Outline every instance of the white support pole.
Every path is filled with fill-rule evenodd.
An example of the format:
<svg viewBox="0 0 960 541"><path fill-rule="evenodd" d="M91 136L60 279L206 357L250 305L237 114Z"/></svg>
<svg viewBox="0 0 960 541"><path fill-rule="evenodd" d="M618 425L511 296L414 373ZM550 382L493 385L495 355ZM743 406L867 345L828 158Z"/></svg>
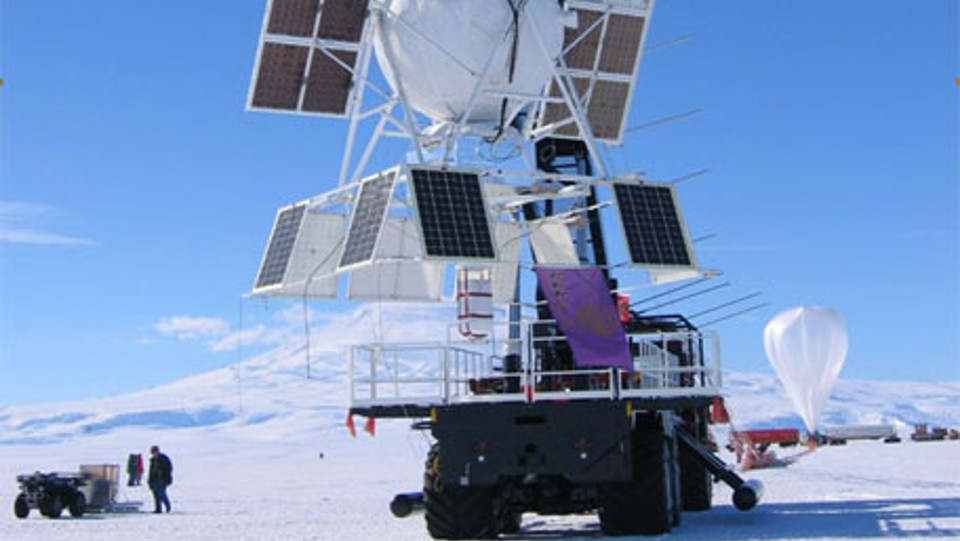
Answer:
<svg viewBox="0 0 960 541"><path fill-rule="evenodd" d="M420 163L425 163L423 149L420 143L419 134L416 128L414 112L410 106L405 94L402 81L398 78L395 82L396 88L396 97L402 105L404 112L404 119L405 127L414 144L418 159ZM398 73L395 60L389 46L384 51L384 58L393 73ZM376 11L376 17L375 22L382 31L384 23L383 19L390 10L384 8ZM398 17L397 20L403 20Z"/></svg>
<svg viewBox="0 0 960 541"><path fill-rule="evenodd" d="M359 74L357 78L357 87L351 97L352 103L347 106L350 113L350 121L342 159L338 182L339 187L347 183L347 178L358 126L362 117L361 110L364 95L366 91L370 60L372 56L370 52L371 48L369 44L361 49L361 56L358 60ZM364 24L365 26L364 33L369 33L372 23L368 17Z"/></svg>

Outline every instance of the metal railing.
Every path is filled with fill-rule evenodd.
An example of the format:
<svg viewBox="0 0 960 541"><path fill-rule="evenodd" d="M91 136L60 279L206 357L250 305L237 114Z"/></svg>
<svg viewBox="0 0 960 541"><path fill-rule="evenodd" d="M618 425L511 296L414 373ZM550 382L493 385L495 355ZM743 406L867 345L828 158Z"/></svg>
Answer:
<svg viewBox="0 0 960 541"><path fill-rule="evenodd" d="M561 336L534 336L534 326L543 326L542 322L523 322L525 347L511 349L519 355L519 370L510 371L506 357L496 352L507 344L517 344L518 340L502 338L497 330L482 340L457 340L454 332L448 332L446 343L392 344L374 344L353 346L350 356L350 398L352 407L391 406L427 406L482 402L530 402L556 400L583 400L718 395L721 382L719 339L715 333L694 331L649 333L628 335L633 363L633 371L610 368L543 369L541 359L545 347L554 347L567 339Z"/></svg>

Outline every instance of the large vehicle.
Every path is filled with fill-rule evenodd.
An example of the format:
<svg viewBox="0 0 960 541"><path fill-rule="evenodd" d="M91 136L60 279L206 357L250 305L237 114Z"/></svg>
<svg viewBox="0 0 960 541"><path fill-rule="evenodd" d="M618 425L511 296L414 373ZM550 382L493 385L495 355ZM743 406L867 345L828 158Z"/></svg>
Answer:
<svg viewBox="0 0 960 541"><path fill-rule="evenodd" d="M684 316L631 305L620 282L633 275L657 284L680 280L695 286L712 276L699 268L673 183L651 181L636 173L614 174L599 149L622 143L629 109L654 0L536 0L497 2L452 0L269 0L247 104L251 109L344 118L349 122L338 187L279 209L254 285L254 294L305 299L437 302L451 297L458 311L443 337L429 343L370 343L351 348L351 416L412 420L414 427L431 433L434 442L425 459L422 491L399 495L391 507L400 515L422 505L430 535L443 539L487 538L519 530L522 513L561 514L597 511L603 531L609 535L660 534L680 523L682 511L711 508L714 477L734 487L733 502L742 511L755 506L761 485L743 480L710 451L709 407L720 396L721 370L718 337ZM404 162L369 173L374 152L383 139L401 137L409 142ZM608 251L605 237L621 232L626 249ZM371 138L358 157L354 141L365 132Z"/></svg>
<svg viewBox="0 0 960 541"><path fill-rule="evenodd" d="M833 445L841 445L845 444L850 440L882 440L886 443L897 443L901 441L896 429L892 424L875 424L869 425L827 426L822 429L819 433L814 435L815 438L825 443Z"/></svg>

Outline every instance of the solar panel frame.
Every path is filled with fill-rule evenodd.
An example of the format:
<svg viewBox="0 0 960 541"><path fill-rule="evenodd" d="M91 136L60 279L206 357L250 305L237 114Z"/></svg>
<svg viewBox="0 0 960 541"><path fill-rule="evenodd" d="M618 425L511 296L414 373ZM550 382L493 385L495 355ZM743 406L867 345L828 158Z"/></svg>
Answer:
<svg viewBox="0 0 960 541"><path fill-rule="evenodd" d="M361 181L358 195L351 217L344 246L339 259L338 270L342 271L372 262L380 239L394 189L399 173L399 168L395 167L370 176Z"/></svg>
<svg viewBox="0 0 960 541"><path fill-rule="evenodd" d="M631 265L653 269L697 269L697 262L685 221L679 207L675 187L669 184L647 183L615 183L613 187L624 240Z"/></svg>
<svg viewBox="0 0 960 541"><path fill-rule="evenodd" d="M595 138L610 144L622 144L628 110L633 96L648 25L653 8L654 0L570 0L567 5L577 13L577 27L565 29L564 40L563 66L557 70L573 99L581 105ZM572 112L566 103L550 102L541 107L540 122L543 126L556 125L550 135L581 139L585 137L574 122ZM551 98L562 96L555 80L549 92Z"/></svg>
<svg viewBox="0 0 960 541"><path fill-rule="evenodd" d="M278 210L267 246L264 252L254 285L253 290L255 292L281 285L287 272L296 241L303 223L307 207L307 202L300 202Z"/></svg>
<svg viewBox="0 0 960 541"><path fill-rule="evenodd" d="M350 116L359 105L356 93L358 72L370 46L368 17L370 0L270 0L266 10L247 101L247 109L333 117Z"/></svg>
<svg viewBox="0 0 960 541"><path fill-rule="evenodd" d="M408 166L406 174L413 200L425 258L452 261L498 261L498 250L479 171L475 170L420 166Z"/></svg>

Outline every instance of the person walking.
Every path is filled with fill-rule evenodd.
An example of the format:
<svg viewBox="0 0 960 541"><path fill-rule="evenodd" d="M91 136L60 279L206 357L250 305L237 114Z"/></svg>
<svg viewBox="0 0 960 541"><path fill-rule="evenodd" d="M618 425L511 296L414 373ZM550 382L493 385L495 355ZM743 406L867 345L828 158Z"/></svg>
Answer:
<svg viewBox="0 0 960 541"><path fill-rule="evenodd" d="M161 453L158 446L154 445L150 450L151 455L148 474L148 485L153 495L155 504L154 513L162 513L161 505L168 514L172 508L166 492L168 486L172 484L172 472L173 468L172 463L166 454Z"/></svg>

